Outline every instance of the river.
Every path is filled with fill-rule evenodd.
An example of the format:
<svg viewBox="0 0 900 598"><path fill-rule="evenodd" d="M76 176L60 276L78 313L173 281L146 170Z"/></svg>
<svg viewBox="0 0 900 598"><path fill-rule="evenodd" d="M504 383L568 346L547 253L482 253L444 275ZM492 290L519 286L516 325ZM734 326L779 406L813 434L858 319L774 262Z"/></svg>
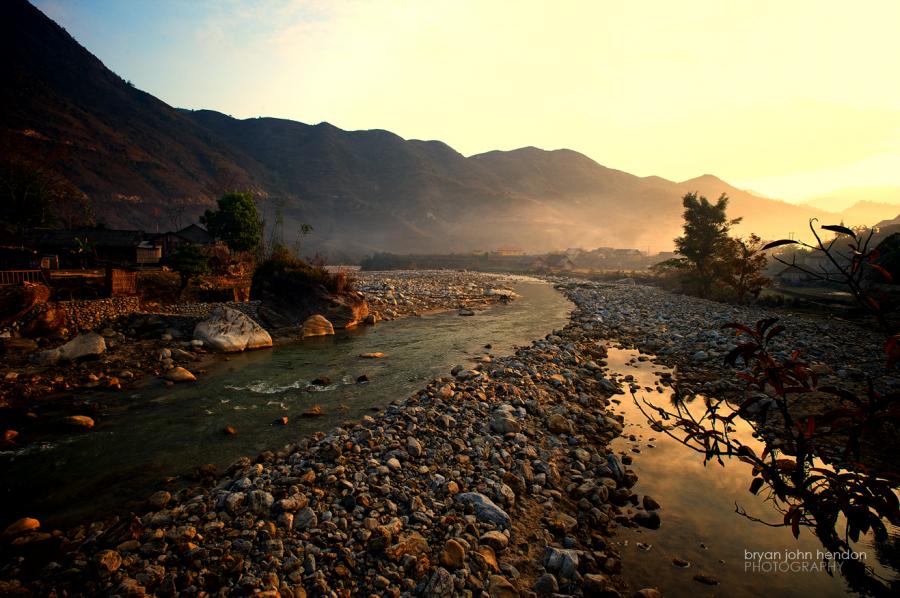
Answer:
<svg viewBox="0 0 900 598"><path fill-rule="evenodd" d="M5 521L24 516L38 517L49 528L136 507L154 490L165 488L164 479L186 474L197 465L211 463L223 468L243 455L253 456L372 413L424 386L429 379L448 373L455 364L470 365L485 354L502 355L566 325L572 304L546 282L519 277L513 286L520 298L506 305L498 304L465 318L454 311L397 320L276 348L237 355L214 368L197 382L168 387L154 386L126 394L108 392L72 400L101 403L101 412L92 415L97 423L92 431L60 437L49 437L18 451L3 452L4 482L2 509ZM324 416L303 419L302 412L320 404ZM307 391L312 379L329 377L332 383ZM383 359L360 359L360 353L383 352ZM237 433L229 437L222 430L233 425ZM370 381L359 385L356 380L365 374ZM289 419L287 426L275 422L286 415Z"/></svg>

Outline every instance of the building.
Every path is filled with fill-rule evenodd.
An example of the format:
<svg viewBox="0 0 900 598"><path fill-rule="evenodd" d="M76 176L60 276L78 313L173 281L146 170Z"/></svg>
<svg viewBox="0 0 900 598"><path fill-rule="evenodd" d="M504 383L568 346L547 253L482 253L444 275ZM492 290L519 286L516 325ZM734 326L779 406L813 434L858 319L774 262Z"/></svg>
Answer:
<svg viewBox="0 0 900 598"><path fill-rule="evenodd" d="M521 256L525 255L525 251L520 248L516 247L502 247L493 251L492 253L497 256Z"/></svg>
<svg viewBox="0 0 900 598"><path fill-rule="evenodd" d="M187 246L206 246L214 244L215 240L213 236L205 229L196 224L192 224L177 231L172 231L151 236L148 240L153 244L161 247L161 258L177 252L181 248Z"/></svg>

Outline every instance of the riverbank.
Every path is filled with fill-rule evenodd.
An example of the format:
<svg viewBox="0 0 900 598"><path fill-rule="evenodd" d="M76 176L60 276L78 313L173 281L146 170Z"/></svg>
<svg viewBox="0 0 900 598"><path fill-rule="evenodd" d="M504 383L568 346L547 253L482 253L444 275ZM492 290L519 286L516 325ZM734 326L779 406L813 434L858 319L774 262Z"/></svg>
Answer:
<svg viewBox="0 0 900 598"><path fill-rule="evenodd" d="M191 342L196 323L206 317L216 304L177 304L154 313L135 312L112 321L101 322L95 331L103 337L104 351L85 359L69 362L41 363L34 360L35 354L55 345L47 342L37 343L28 339L6 339L1 343L4 350L0 364L0 424L5 431L9 446L21 446L28 441L30 431L38 426L42 410L49 402L58 404L60 399L106 390L112 393L120 393L150 384L174 384L165 378L171 368L183 368L195 375L203 375L207 369L228 360L228 355L209 351L201 343ZM509 287L504 282L508 277L481 273L446 271L422 272L369 272L359 274L359 288L370 302L376 320L388 320L456 309L480 309L507 300ZM303 340L298 328L291 331L272 331L275 343L281 346ZM242 311L253 317L258 306L256 302L247 304L224 304ZM94 409L88 406L88 411L80 414L88 418Z"/></svg>
<svg viewBox="0 0 900 598"><path fill-rule="evenodd" d="M143 515L77 527L64 532L22 534L4 551L5 592L24 586L40 595L49 592L171 595L177 592L248 594L259 590L274 595L404 595L451 596L484 591L493 596L569 594L614 596L624 591L619 555L610 537L618 526L657 527L666 511L635 488L636 477L608 448L623 428L611 405L621 388L605 371L606 339L639 347L677 368L678 382L704 389L738 390L717 363L734 340L717 328L726 321L754 322L763 311L711 303L637 286L564 283L563 289L577 305L568 326L507 357L485 359L471 367L461 366L378 415L234 464L223 477L208 475L205 481L173 493L156 493ZM864 332L837 322L825 322L783 317L791 331L783 350L801 343L823 364L841 363L836 379L856 380L875 366L866 348L877 342Z"/></svg>

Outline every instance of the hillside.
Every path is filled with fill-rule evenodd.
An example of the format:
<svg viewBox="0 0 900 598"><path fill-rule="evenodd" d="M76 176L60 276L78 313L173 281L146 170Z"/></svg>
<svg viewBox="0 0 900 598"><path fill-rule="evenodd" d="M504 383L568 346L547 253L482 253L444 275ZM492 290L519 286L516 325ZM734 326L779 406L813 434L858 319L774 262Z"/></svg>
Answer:
<svg viewBox="0 0 900 598"><path fill-rule="evenodd" d="M467 158L440 141L406 140L385 130L344 131L326 123L312 125L276 118L238 120L210 110L177 110L122 80L42 13L23 0L0 2L3 60L0 72L7 84L0 88L0 122L6 152L20 152L40 158L56 153L62 157L51 166L92 198L98 216L110 226L167 229L196 218L225 188L249 188L263 198L260 205L270 223L279 208L284 214L284 236L291 241L302 222L312 224L315 232L305 241L307 250L320 249L335 257L358 257L373 251L412 252L464 252L513 245L533 252L576 246L608 246L668 250L681 227L681 195L694 190L714 199L725 191L732 199L730 215L745 217L738 232L754 231L769 239L804 230L809 216L838 222L839 216L760 197L734 188L710 174L679 183L656 177L639 177L603 166L572 150L546 151L532 147L509 151L494 151Z"/></svg>

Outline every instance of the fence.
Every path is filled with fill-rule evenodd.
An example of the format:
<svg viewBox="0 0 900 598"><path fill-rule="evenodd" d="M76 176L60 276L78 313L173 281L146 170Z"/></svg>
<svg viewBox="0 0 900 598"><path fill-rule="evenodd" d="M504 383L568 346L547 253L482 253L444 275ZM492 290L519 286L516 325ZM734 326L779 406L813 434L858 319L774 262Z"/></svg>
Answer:
<svg viewBox="0 0 900 598"><path fill-rule="evenodd" d="M0 270L0 286L9 285L18 285L24 282L46 283L46 278L42 270Z"/></svg>

